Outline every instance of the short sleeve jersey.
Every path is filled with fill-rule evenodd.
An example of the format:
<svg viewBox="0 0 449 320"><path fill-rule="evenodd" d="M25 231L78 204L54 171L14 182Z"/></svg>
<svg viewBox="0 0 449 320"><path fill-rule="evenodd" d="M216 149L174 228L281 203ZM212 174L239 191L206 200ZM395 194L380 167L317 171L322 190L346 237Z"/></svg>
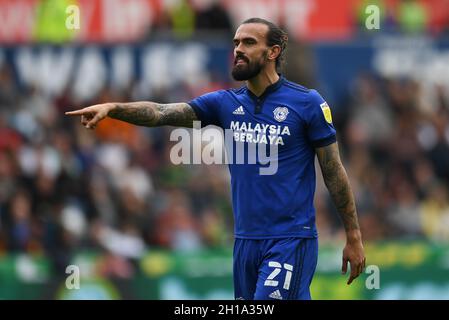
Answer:
<svg viewBox="0 0 449 320"><path fill-rule="evenodd" d="M257 239L292 237L317 237L315 219L314 196L316 186L315 165L315 148L329 145L336 141L336 132L332 122L331 110L326 102L316 90L306 88L281 77L277 82L269 86L261 96L257 97L245 86L241 88L216 91L198 97L189 102L203 126L215 125L225 129L225 137L232 137L232 157L228 159L231 178L232 201L234 214L234 230L236 238ZM256 161L249 161L250 151L254 145L265 148L269 163L262 161L256 150ZM243 145L244 161L237 161L237 144ZM261 169L271 166L277 170L271 174L261 174ZM275 148L276 152L272 152L270 148Z"/></svg>

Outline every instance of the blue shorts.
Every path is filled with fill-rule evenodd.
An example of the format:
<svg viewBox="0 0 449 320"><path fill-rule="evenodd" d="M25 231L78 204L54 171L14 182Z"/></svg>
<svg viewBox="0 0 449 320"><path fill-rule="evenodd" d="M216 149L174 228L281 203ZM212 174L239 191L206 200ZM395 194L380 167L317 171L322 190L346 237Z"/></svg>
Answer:
<svg viewBox="0 0 449 320"><path fill-rule="evenodd" d="M236 239L234 245L234 261L233 265L234 279L234 291L236 299L253 300L311 300L310 285L316 268L318 253L318 238L283 238L281 239L264 239L260 240L246 239Z"/></svg>

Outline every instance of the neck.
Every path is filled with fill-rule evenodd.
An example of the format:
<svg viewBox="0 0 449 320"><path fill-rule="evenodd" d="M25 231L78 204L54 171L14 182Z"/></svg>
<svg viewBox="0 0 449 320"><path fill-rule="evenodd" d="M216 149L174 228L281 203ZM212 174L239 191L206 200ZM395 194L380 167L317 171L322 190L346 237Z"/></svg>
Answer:
<svg viewBox="0 0 449 320"><path fill-rule="evenodd" d="M263 94L267 87L273 84L279 80L279 76L275 70L274 69L272 70L263 70L255 77L251 79L247 80L247 86L249 90L257 96L259 96Z"/></svg>

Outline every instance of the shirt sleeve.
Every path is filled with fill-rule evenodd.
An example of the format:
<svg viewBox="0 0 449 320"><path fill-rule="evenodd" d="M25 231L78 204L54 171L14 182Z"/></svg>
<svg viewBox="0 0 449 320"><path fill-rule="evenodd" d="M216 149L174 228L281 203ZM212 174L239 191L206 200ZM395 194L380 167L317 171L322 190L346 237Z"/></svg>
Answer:
<svg viewBox="0 0 449 320"><path fill-rule="evenodd" d="M200 96L188 102L188 103L193 109L197 117L201 122L201 126L204 127L210 125L222 126L221 125L219 114L220 104L219 102L220 100L221 91L215 91Z"/></svg>
<svg viewBox="0 0 449 320"><path fill-rule="evenodd" d="M336 142L336 131L333 125L332 120L331 109L327 103L316 90L311 90L309 94L310 96L309 104L306 110L307 135L309 140L315 148L329 145Z"/></svg>

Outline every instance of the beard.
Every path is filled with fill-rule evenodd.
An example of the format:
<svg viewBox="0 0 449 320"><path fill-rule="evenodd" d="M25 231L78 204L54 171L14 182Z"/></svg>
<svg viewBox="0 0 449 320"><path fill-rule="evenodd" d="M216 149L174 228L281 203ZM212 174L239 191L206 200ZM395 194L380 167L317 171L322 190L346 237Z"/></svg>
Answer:
<svg viewBox="0 0 449 320"><path fill-rule="evenodd" d="M236 57L235 61L239 58L243 59L246 63L244 64L240 64L238 65L234 64L232 71L232 77L237 81L244 81L253 78L258 75L265 65L265 63L266 51L259 61L250 62L248 58L240 56Z"/></svg>

